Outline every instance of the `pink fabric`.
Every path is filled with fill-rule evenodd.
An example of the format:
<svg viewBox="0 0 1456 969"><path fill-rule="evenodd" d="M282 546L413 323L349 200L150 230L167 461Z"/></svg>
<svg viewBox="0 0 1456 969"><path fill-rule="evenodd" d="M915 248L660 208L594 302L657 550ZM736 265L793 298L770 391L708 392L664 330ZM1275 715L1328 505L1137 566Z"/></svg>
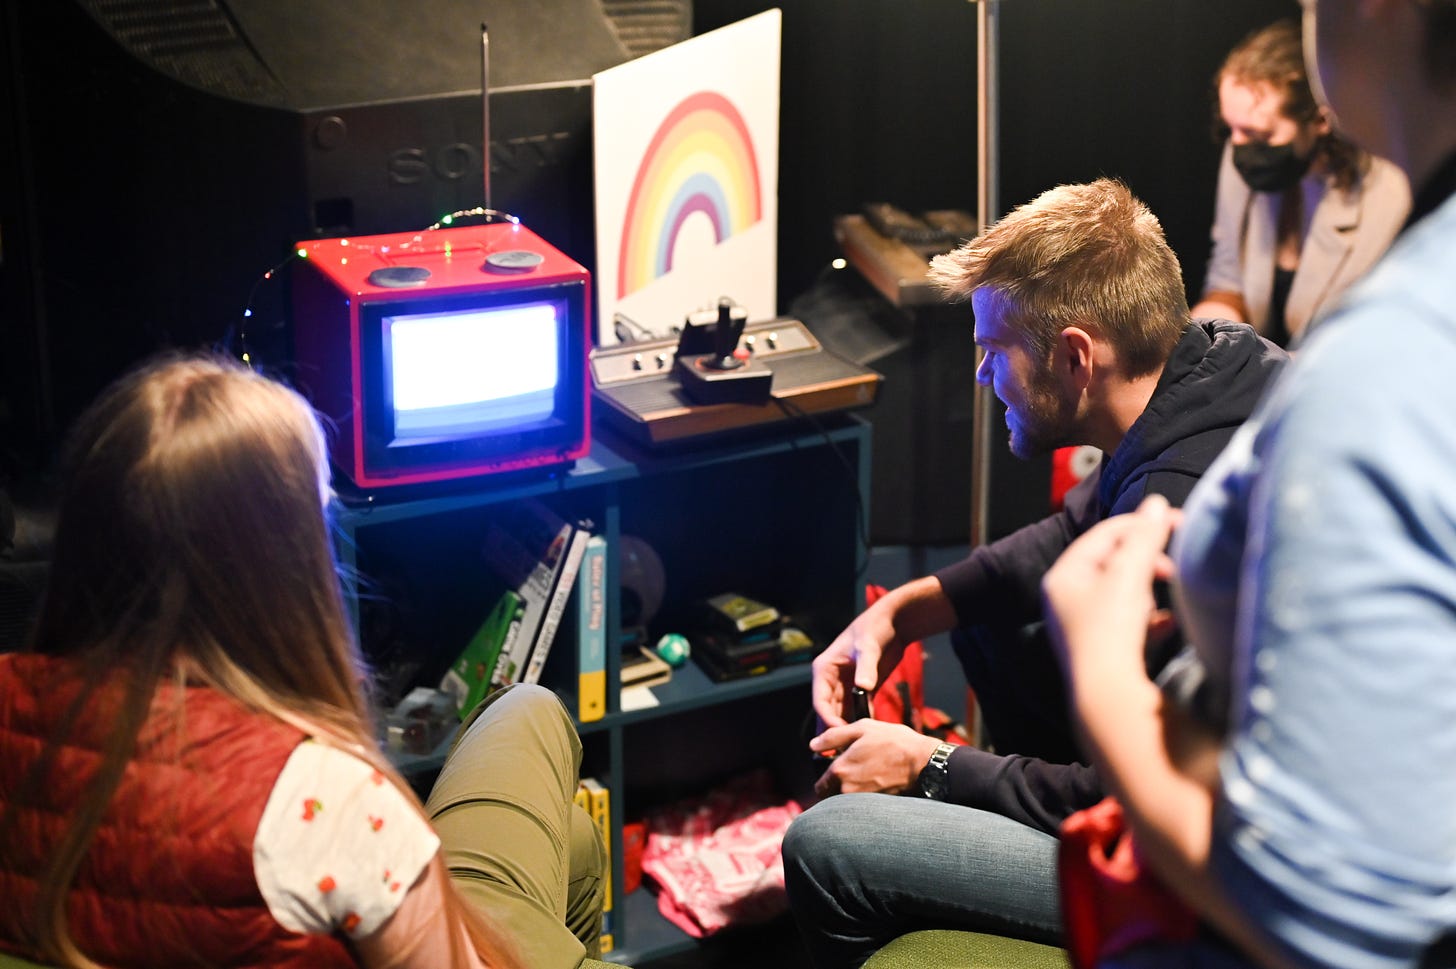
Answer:
<svg viewBox="0 0 1456 969"><path fill-rule="evenodd" d="M662 915L695 939L708 936L729 925L762 922L788 909L780 848L789 823L803 810L797 802L776 797L768 771L756 771L733 780L699 798L678 802L650 813L646 819L648 834L642 860L642 871L659 885L658 906Z"/></svg>

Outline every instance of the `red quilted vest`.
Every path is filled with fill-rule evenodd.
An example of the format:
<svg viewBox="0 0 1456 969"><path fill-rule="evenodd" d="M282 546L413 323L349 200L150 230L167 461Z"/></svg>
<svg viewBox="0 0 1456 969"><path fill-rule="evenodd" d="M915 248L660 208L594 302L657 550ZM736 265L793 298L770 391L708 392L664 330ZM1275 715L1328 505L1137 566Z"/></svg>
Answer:
<svg viewBox="0 0 1456 969"><path fill-rule="evenodd" d="M210 688L160 689L136 752L73 883L67 904L70 933L90 958L125 969L166 965L325 967L356 965L339 938L293 933L274 921L260 894L253 871L253 839L269 793L302 733L269 717L252 713ZM96 766L117 702L116 691L95 694L59 756L37 803L21 810L17 851L0 853L0 898L24 911L35 899L34 871L58 841ZM0 655L0 809L8 807L80 686L70 663L33 655ZM0 949L24 956L14 940L0 939ZM185 697L185 716L179 730L176 703Z"/></svg>

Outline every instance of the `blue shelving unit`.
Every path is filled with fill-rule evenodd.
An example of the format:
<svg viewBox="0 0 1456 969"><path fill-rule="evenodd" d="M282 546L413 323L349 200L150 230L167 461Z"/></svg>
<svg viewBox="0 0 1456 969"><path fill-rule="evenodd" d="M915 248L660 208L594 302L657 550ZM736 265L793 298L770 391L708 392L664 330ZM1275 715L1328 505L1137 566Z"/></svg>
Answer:
<svg viewBox="0 0 1456 969"><path fill-rule="evenodd" d="M693 604L720 592L737 591L774 605L823 644L860 611L869 502L870 428L849 414L811 425L786 425L748 437L665 452L648 451L599 431L589 456L563 472L487 480L446 492L411 496L347 495L337 515L339 554L346 568L358 576L352 610L367 655L417 660L419 683L433 685L494 599L478 549L492 507L534 496L566 516L590 519L607 540L608 643L623 637L621 566L616 554L624 535L637 536L657 551L665 570L663 605L647 627L650 639L667 631L689 632ZM655 731L696 731L715 714L756 721L761 710L809 709L807 664L787 666L753 677L715 684L691 659L653 692L655 706L623 711L619 693L620 654L609 649L607 714L600 720L578 724L586 753L583 771L603 781L612 793L611 853L614 885L622 885L622 825L667 796L661 776L708 777L719 754L729 763L733 738L691 735L693 770L681 770L650 751ZM697 943L658 915L654 897L646 889L614 898L615 959L638 963L685 950ZM424 788L443 761L448 739L430 754L397 756L400 769ZM574 710L575 657L554 657L542 682L562 694ZM782 733L785 748L801 743L797 724L769 722L757 727ZM389 614L381 624L374 610ZM554 649L574 647L564 639Z"/></svg>

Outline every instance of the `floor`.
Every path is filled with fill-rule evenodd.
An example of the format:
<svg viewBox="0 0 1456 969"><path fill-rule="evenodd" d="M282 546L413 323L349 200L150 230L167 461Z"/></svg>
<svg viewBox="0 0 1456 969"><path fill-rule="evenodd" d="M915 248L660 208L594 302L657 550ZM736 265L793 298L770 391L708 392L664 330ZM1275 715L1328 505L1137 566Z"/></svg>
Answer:
<svg viewBox="0 0 1456 969"><path fill-rule="evenodd" d="M770 923L727 931L702 943L694 950L635 965L633 969L803 969L808 966L807 955L791 917L787 914ZM964 557L967 547L927 548L895 546L876 548L872 553L866 581L893 587ZM965 693L964 682L946 636L936 636L925 642L927 668L925 678L926 702L959 718L964 711ZM954 671L954 675L936 675L931 672L943 668Z"/></svg>
<svg viewBox="0 0 1456 969"><path fill-rule="evenodd" d="M696 950L637 965L633 969L770 969L808 969L808 958L791 916L785 915L771 923L728 931L702 942Z"/></svg>

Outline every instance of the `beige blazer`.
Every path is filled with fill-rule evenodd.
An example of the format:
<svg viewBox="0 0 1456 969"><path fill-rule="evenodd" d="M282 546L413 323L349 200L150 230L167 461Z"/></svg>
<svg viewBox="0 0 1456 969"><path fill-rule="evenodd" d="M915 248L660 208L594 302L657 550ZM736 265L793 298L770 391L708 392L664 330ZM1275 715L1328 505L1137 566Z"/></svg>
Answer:
<svg viewBox="0 0 1456 969"><path fill-rule="evenodd" d="M1291 339L1297 337L1315 316L1331 307L1342 292L1376 262L1396 236L1409 211L1412 196L1405 175L1389 161L1376 157L1362 179L1349 190L1334 189L1325 176L1309 175L1300 183L1304 196L1304 243L1286 305L1286 318ZM1282 198L1279 194L1252 192L1232 164L1232 147L1226 143L1220 166L1212 234L1213 246L1204 287L1205 293L1217 291L1241 293L1248 313L1247 322L1262 334L1267 332L1273 284L1276 231Z"/></svg>

